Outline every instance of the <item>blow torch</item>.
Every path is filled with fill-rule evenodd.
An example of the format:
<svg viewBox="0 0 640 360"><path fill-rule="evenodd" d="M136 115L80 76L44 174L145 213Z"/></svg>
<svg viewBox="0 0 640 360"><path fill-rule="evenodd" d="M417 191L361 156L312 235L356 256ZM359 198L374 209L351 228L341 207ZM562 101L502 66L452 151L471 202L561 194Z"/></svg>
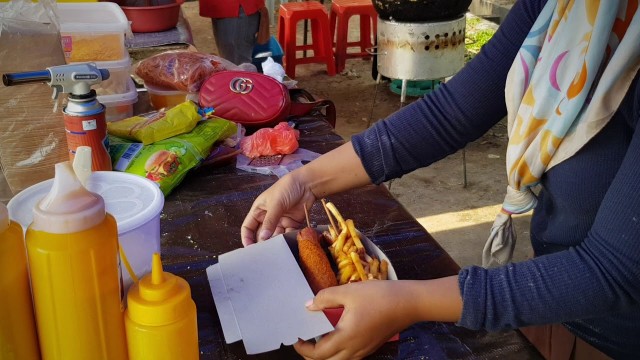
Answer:
<svg viewBox="0 0 640 360"><path fill-rule="evenodd" d="M63 110L63 115L65 126L67 143L71 162L73 162L77 146L88 146L92 148L92 171L112 170L111 160L108 151L109 146L106 128L105 107L97 99L96 92L90 87L109 78L109 71L105 69L98 69L94 63L84 63L48 67L44 70L28 72L2 74L2 78L4 86L11 86L36 83L45 83L53 89L52 99L57 99L60 93L68 93L67 103Z"/></svg>

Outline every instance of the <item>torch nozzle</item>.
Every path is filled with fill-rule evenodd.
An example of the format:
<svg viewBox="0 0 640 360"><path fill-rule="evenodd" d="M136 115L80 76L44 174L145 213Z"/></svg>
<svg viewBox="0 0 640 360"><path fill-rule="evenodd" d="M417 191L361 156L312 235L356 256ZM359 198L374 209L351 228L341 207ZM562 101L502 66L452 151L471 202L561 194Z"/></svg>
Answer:
<svg viewBox="0 0 640 360"><path fill-rule="evenodd" d="M11 73L3 74L2 79L4 86L10 86L32 83L36 83L51 82L51 74L49 70L42 70L40 71L36 71L15 73Z"/></svg>

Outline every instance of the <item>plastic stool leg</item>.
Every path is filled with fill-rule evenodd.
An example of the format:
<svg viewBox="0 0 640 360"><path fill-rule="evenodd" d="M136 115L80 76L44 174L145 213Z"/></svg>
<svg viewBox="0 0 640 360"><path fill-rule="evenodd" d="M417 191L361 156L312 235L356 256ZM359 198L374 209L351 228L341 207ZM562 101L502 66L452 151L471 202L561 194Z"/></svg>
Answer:
<svg viewBox="0 0 640 360"><path fill-rule="evenodd" d="M320 41L324 50L324 54L325 62L327 66L327 71L328 75L333 76L336 74L336 65L333 51L332 50L332 41L330 37L329 21L327 17L323 17L319 22L321 34Z"/></svg>
<svg viewBox="0 0 640 360"><path fill-rule="evenodd" d="M348 34L348 29L349 15L344 14L338 18L337 31L336 49L335 53L336 63L336 72L341 73L345 69L346 65L347 50Z"/></svg>
<svg viewBox="0 0 640 360"><path fill-rule="evenodd" d="M334 10L333 6L332 6L330 14L330 33L332 45L335 43L336 26L337 16L336 12Z"/></svg>
<svg viewBox="0 0 640 360"><path fill-rule="evenodd" d="M285 36L284 43L286 44L285 57L286 58L285 67L286 74L291 78L295 78L295 68L297 64L296 60L297 54L296 55L297 27L297 21L290 19L285 23Z"/></svg>
<svg viewBox="0 0 640 360"><path fill-rule="evenodd" d="M366 14L360 14L360 38L359 42L360 46L360 52L365 53L367 48L369 48L372 46L371 37L371 30L370 17Z"/></svg>

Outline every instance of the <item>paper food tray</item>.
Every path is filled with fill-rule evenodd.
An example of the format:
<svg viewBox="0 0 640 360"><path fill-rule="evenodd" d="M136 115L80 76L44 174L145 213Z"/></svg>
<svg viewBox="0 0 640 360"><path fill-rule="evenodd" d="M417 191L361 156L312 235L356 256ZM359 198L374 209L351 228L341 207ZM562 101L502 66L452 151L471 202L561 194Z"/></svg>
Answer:
<svg viewBox="0 0 640 360"><path fill-rule="evenodd" d="M324 313L307 310L304 304L314 296L297 262L297 231L277 236L269 240L220 255L218 263L207 268L207 274L226 343L232 343L242 339L247 354L256 354L278 349L283 344L287 346L294 344L299 339L308 340L326 334L334 329ZM359 233L368 254L389 261L383 252L365 236ZM389 280L398 280L391 263L389 262L388 275ZM315 229L321 232L327 229L327 226L319 226Z"/></svg>

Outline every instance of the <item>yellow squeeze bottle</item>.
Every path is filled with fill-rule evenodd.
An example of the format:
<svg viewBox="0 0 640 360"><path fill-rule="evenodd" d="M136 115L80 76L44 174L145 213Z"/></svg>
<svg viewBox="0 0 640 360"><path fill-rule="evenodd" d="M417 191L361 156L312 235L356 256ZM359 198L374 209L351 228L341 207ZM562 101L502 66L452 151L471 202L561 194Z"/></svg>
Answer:
<svg viewBox="0 0 640 360"><path fill-rule="evenodd" d="M127 309L125 313L125 319L126 333L130 360L164 359L169 360L176 359L187 360L199 358L198 336L196 306L192 299L189 285L184 279L163 271L159 253L153 253L152 272L130 287L127 298Z"/></svg>
<svg viewBox="0 0 640 360"><path fill-rule="evenodd" d="M6 206L0 202L0 360L25 360L40 359L36 329L29 280L23 233L22 227L17 223L10 220Z"/></svg>
<svg viewBox="0 0 640 360"><path fill-rule="evenodd" d="M34 209L33 221L27 230L26 239L37 326L42 357L47 360L100 359L118 360L127 358L126 341L123 318L122 290L118 259L118 247L117 228L115 219L105 211L105 204L102 197L87 190L81 184L69 163L65 162L55 165L55 176L51 191Z"/></svg>

